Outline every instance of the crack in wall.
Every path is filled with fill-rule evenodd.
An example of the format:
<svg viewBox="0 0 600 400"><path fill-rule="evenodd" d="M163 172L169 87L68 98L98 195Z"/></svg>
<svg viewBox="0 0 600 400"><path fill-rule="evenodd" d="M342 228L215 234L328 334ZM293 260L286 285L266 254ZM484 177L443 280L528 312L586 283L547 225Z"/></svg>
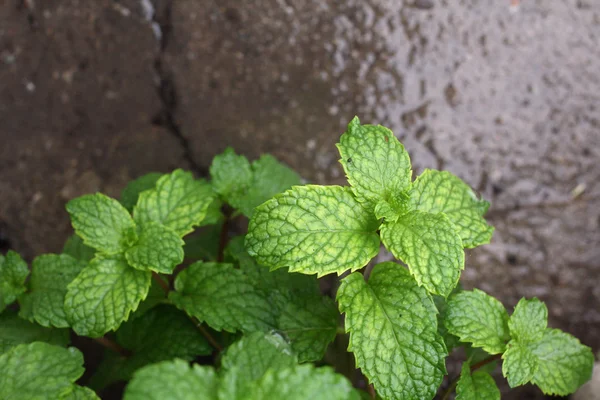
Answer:
<svg viewBox="0 0 600 400"><path fill-rule="evenodd" d="M159 51L157 57L155 58L153 67L159 81L157 87L157 93L163 107L153 119L152 123L164 128L176 139L183 150L183 157L187 162L192 170L197 176L204 177L208 177L208 169L200 165L196 160L193 154L189 140L184 134L176 119L175 115L178 105L178 93L174 77L172 72L165 64L164 57L172 32L172 10L173 0L166 1L160 13L157 13L155 9L148 9L149 2L142 0L142 5L147 15L147 19L151 22L155 36L159 42Z"/></svg>

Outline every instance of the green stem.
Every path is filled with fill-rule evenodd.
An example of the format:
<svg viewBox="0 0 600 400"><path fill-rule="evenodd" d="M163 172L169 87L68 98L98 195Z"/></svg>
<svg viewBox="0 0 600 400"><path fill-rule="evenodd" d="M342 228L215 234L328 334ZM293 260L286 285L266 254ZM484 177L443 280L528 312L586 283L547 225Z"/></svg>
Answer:
<svg viewBox="0 0 600 400"><path fill-rule="evenodd" d="M220 234L218 251L217 256L217 262L222 262L224 259L224 251L228 241L229 225L231 215L228 210L224 210L223 215L224 213L224 218Z"/></svg>
<svg viewBox="0 0 600 400"><path fill-rule="evenodd" d="M210 345L218 351L221 352L223 351L223 347L218 343L210 333L209 331L205 329L201 322L199 321L194 317L189 316L203 336L206 338Z"/></svg>
<svg viewBox="0 0 600 400"><path fill-rule="evenodd" d="M160 276L160 275L155 272L152 272L152 277L162 288L165 292L165 293L168 297L170 290L169 284L163 280Z"/></svg>
<svg viewBox="0 0 600 400"><path fill-rule="evenodd" d="M337 335L342 335L346 334L345 328L340 326L338 326L336 332Z"/></svg>
<svg viewBox="0 0 600 400"><path fill-rule="evenodd" d="M470 367L470 371L473 372L478 369L488 364L497 360L501 359L502 354L496 354L474 364ZM453 392L460 378L460 374L454 378L448 387L444 392L440 400L447 400L452 392Z"/></svg>

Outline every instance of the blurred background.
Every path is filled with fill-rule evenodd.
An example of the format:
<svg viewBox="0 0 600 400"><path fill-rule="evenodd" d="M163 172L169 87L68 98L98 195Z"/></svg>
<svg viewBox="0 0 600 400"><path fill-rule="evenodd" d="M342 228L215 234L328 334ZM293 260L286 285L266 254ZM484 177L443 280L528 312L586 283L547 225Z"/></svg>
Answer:
<svg viewBox="0 0 600 400"><path fill-rule="evenodd" d="M341 184L345 182L334 145L352 117L357 114L362 122L389 126L410 152L417 174L425 168L446 169L461 177L492 203L488 219L497 228L491 244L469 252L462 280L465 288L478 287L501 299L510 310L522 296L536 296L549 304L550 325L570 332L598 352L600 341L600 0L581 0L393 0L2 0L0 8L0 248L17 250L30 260L36 253L59 252L71 229L64 205L68 199L97 190L116 197L128 180L150 171L166 172L181 167L204 177L213 156L229 145L252 159L269 152L297 170L310 183ZM524 388L505 398L543 398L536 389Z"/></svg>

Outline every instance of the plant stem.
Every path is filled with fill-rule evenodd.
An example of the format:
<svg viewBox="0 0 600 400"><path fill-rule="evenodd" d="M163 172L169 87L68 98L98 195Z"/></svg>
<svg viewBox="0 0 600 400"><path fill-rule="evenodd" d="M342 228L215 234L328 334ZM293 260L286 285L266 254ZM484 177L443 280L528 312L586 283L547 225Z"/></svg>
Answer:
<svg viewBox="0 0 600 400"><path fill-rule="evenodd" d="M373 385L371 384L369 384L367 388L367 391L372 399L376 399L376 393Z"/></svg>
<svg viewBox="0 0 600 400"><path fill-rule="evenodd" d="M194 317L190 317L191 319L194 323L203 336L206 338L210 345L218 351L220 352L224 349L223 348L205 328L203 327L201 322L199 321Z"/></svg>
<svg viewBox="0 0 600 400"><path fill-rule="evenodd" d="M101 337L92 339L104 347L113 351L119 354L124 357L128 357L132 355L131 351L128 350L121 346L115 342L105 337Z"/></svg>
<svg viewBox="0 0 600 400"><path fill-rule="evenodd" d="M489 357L474 364L470 367L470 371L473 372L478 369L488 364L497 360L501 359L502 354L497 354ZM452 392L453 392L460 378L460 374L453 379L448 387L444 392L440 400L447 400Z"/></svg>
<svg viewBox="0 0 600 400"><path fill-rule="evenodd" d="M337 335L342 335L346 334L345 328L340 326L338 326L336 332Z"/></svg>
<svg viewBox="0 0 600 400"><path fill-rule="evenodd" d="M162 279L156 272L152 272L152 277L162 288L165 292L165 293L167 296L170 290L169 284Z"/></svg>
<svg viewBox="0 0 600 400"><path fill-rule="evenodd" d="M224 216L224 220L222 225L220 234L218 251L217 256L217 262L222 262L224 258L224 251L228 241L228 236L230 217L230 213L226 210L223 211Z"/></svg>

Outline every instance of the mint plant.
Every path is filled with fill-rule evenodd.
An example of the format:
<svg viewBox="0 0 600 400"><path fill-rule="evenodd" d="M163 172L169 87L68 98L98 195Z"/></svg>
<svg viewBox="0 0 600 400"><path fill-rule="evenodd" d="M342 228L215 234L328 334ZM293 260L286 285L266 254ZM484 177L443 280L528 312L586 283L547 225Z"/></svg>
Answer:
<svg viewBox="0 0 600 400"><path fill-rule="evenodd" d="M481 199L460 179L446 171L426 170L414 180L409 155L390 130L381 126L363 125L355 117L337 144L349 186L302 185L299 175L267 154L252 162L229 148L213 159L209 180L198 179L180 169L168 174L149 173L128 184L119 200L97 193L73 199L66 205L75 233L66 243L62 253L37 256L30 266L13 250L0 257L0 399L99 399L97 393L117 382L127 382L123 396L125 400L148 399L387 399L448 399L455 391L457 400L501 398L492 372L499 363L510 388L531 383L547 394L568 395L590 378L593 362L591 350L569 334L547 327L548 309L539 299L521 299L510 316L500 301L477 289L464 290L458 285L465 258L464 250L490 242L494 229L483 219L490 203ZM71 333L89 338L105 349L101 363L82 380L84 353L71 346ZM462 347L466 356L458 377L447 377L446 357ZM340 344L345 334L359 374L341 364ZM383 244L396 260L373 263ZM247 235L237 234L248 217ZM339 277L322 283L318 278L333 274Z"/></svg>

